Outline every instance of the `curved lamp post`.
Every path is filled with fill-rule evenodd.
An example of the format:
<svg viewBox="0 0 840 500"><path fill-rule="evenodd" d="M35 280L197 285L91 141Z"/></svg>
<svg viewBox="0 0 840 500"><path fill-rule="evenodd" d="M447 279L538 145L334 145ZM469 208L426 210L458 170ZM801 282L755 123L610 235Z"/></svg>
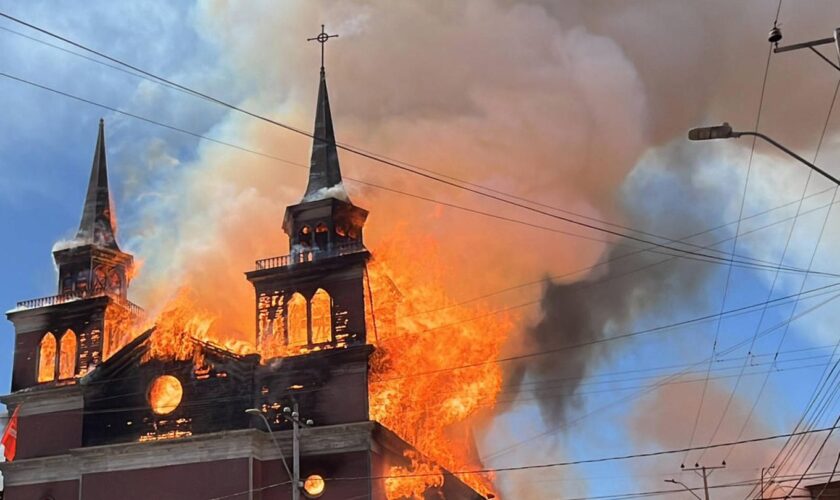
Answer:
<svg viewBox="0 0 840 500"><path fill-rule="evenodd" d="M701 500L701 498L690 488L680 481L679 481L672 479L666 479L665 482L670 483L681 485L684 489L693 495L693 496L699 500Z"/></svg>
<svg viewBox="0 0 840 500"><path fill-rule="evenodd" d="M688 134L689 140L695 141L699 141L736 138L744 136L752 136L760 138L764 140L833 182L840 187L840 180L813 164L773 139L759 132L741 131L734 131L728 123L724 122L721 126L703 127L691 129Z"/></svg>

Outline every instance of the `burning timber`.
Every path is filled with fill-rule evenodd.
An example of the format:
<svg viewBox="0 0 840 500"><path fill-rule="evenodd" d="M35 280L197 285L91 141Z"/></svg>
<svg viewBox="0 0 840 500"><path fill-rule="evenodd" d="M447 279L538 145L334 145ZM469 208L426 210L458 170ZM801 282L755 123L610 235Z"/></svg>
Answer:
<svg viewBox="0 0 840 500"><path fill-rule="evenodd" d="M436 291L409 289L404 297L390 275L386 259L374 259L364 243L363 230L369 212L353 204L343 188L324 73L321 69L309 182L301 202L287 208L282 226L289 238L289 255L260 259L245 276L255 289L253 343L228 341L215 329L212 311L202 311L184 290L153 319L127 299L129 285L136 272L133 257L118 247L108 184L103 122L100 126L83 214L76 237L55 247L54 257L58 270L58 295L22 302L6 315L14 323L16 339L11 393L0 400L18 414L17 449L13 460L2 464L7 499L51 498L55 500L112 498L116 489L122 498L210 499L218 497L272 499L291 498L293 487L282 458L293 456L291 427L286 408L294 407L315 423L300 432L300 470L303 496L328 499L357 498L386 499L421 498L477 499L490 497L491 479L480 474L450 474L481 468L466 419L493 402L502 382L498 367L486 365L421 380L407 376L420 360L435 359L429 367L437 370L452 361L481 362L498 354L501 337L481 334L491 326L480 322L458 329L427 319L402 320L397 313L402 302L411 310L420 293L432 308L445 302ZM441 328L441 336L430 340L422 332ZM441 403L428 408L429 394L438 394Z"/></svg>

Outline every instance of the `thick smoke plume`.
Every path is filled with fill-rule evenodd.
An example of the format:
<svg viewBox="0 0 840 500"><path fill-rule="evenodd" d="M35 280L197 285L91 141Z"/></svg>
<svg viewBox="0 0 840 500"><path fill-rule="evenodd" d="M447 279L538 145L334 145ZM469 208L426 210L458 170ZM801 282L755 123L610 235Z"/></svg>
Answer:
<svg viewBox="0 0 840 500"><path fill-rule="evenodd" d="M699 309L706 303L701 291L712 274L709 265L667 254L672 252L636 242L625 241L610 247L585 279L568 283L547 279L541 300L541 318L525 333L527 352L553 351L557 353L528 359L511 372L510 384L515 386L524 380L528 381L528 392L537 398L544 416L553 425L564 423L570 410L575 409L581 399L574 394L583 378L599 365L600 357L627 350L633 340L601 343L609 337L633 331L636 320L652 313L658 316L658 323L666 323L672 311L681 309L689 302ZM720 214L711 213L708 206L725 206L733 193L719 184L703 186L694 179L703 163L684 146L676 146L646 155L626 184L622 200L625 205L629 225L644 231L661 231L665 234L686 236L719 225ZM731 227L691 239L690 243L703 244L730 237L735 229Z"/></svg>
<svg viewBox="0 0 840 500"><path fill-rule="evenodd" d="M746 158L744 144L710 160L713 145L684 144L687 128L726 121L741 129L753 127L776 1L762 0L526 1L496 0L389 2L383 0L247 2L198 1L181 29L218 51L209 65L186 58L157 68L171 78L306 130L312 123L318 74L318 47L305 42L323 24L341 35L327 46L327 75L338 140L440 172L586 215L675 238L737 218ZM398 226L437 243L447 274L442 278L456 301L484 297L499 309L537 298L541 309L525 311L522 331L513 332L508 347L511 355L598 341L633 328L653 315L659 324L708 306L701 292L719 267L679 259L653 266L669 256L648 252L620 258L638 246L396 172L342 153L342 168L351 198L370 212L365 241L374 251ZM198 294L201 305L219 315L219 328L240 339L254 338L253 291L242 275L256 259L288 252L281 226L285 206L301 201L307 170L257 155L161 132L147 141L127 140L113 162L115 179L128 179L120 202L122 239L144 262L143 272L132 286L133 300L153 310L184 286ZM307 164L310 141L144 81L127 100L130 110L302 165ZM802 54L773 57L761 128L802 152L813 148L834 83L832 70L814 56ZM547 423L565 423L578 409L580 380L604 360L632 354L632 340L564 351L505 366L508 386L522 399L536 398ZM781 12L786 40L796 41L829 36L831 15L840 16L838 3L824 0L800 9L785 4ZM593 241L487 218L359 185L355 178L601 240ZM747 198L778 205L799 195L796 181L755 183ZM609 260L585 273L547 280L543 292L534 287L488 296L492 292L546 276L556 276ZM694 242L702 244L731 235L731 228ZM123 37L121 53L131 54L133 38ZM560 394L551 390L561 377L565 384Z"/></svg>
<svg viewBox="0 0 840 500"><path fill-rule="evenodd" d="M715 157L709 145L686 144L685 133L690 127L727 120L747 130L753 127L768 46L764 39L775 12L766 2L744 2L736 8L724 2L595 2L543 5L563 29L585 28L616 42L638 78L645 100L644 119L635 126L647 128L647 153L621 155L617 161L624 166L615 191L602 197L587 195L601 213L632 228L677 238L737 219L748 157L746 148L729 150L726 157ZM718 292L722 289L721 267L632 250L644 245L622 240L610 244L588 275L545 280L540 316L525 332L522 351L557 350L570 345L593 344L525 360L510 370L508 384L520 388L521 399L536 399L546 420L553 428L575 414L583 399L575 394L583 377L594 371L605 357L632 354L633 340L603 343L604 338L632 331L640 319L656 316L658 325L675 318L673 311L708 313L720 305L709 308L704 287L713 284ZM774 58L768 81L761 128L801 148L813 148L820 127L830 98L832 81L803 71L819 61ZM787 177L765 166L776 153L759 147L745 214L778 205L800 196L805 179L796 175ZM784 8L786 37L793 38L820 30L819 16ZM733 236L735 225L690 241L703 244ZM771 260L780 258L778 241L753 251ZM818 107L807 95L812 92L825 96ZM783 231L768 235L783 242ZM748 251L749 243L741 242L738 251ZM731 241L717 248L731 252ZM609 152L611 141L618 133L601 146ZM711 169L717 178L703 176Z"/></svg>

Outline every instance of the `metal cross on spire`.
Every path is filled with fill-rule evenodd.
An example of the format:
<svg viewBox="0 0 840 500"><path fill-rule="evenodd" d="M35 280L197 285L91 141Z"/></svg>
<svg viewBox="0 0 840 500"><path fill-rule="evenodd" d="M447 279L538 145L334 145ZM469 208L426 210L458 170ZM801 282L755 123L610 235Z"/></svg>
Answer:
<svg viewBox="0 0 840 500"><path fill-rule="evenodd" d="M340 36L338 34L330 35L325 32L325 27L322 23L322 28L321 32L317 36L312 38L308 38L307 41L316 41L320 43L321 47L321 72L324 72L324 46L327 41L331 38Z"/></svg>

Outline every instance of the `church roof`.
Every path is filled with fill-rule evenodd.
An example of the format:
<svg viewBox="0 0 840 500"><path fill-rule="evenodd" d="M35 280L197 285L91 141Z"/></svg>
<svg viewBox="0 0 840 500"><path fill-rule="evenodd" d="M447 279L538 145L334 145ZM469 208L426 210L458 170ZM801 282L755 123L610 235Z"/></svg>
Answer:
<svg viewBox="0 0 840 500"><path fill-rule="evenodd" d="M302 201L313 201L332 197L346 201L350 201L343 186L327 89L325 73L322 67L320 75L320 83L318 95L308 185Z"/></svg>
<svg viewBox="0 0 840 500"><path fill-rule="evenodd" d="M108 182L106 154L104 132L104 120L100 119L97 141L94 154L90 179L79 228L75 240L80 244L93 244L119 251L115 236L114 221L112 215Z"/></svg>

